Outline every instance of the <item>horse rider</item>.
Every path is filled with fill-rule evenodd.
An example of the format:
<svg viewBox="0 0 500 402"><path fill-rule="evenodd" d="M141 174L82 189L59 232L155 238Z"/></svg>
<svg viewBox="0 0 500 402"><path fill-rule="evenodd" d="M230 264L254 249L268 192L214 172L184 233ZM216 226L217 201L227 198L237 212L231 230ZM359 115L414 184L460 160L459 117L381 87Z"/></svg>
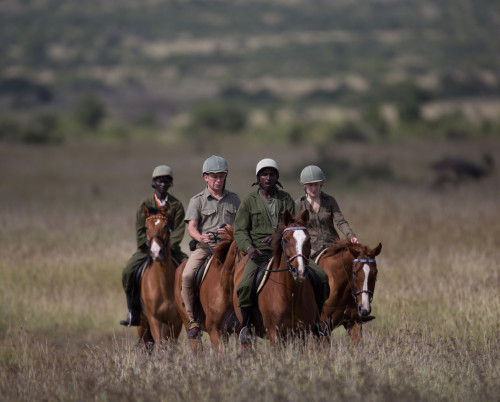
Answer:
<svg viewBox="0 0 500 402"><path fill-rule="evenodd" d="M311 258L315 258L321 251L327 248L338 240L339 236L334 225L353 243L357 243L358 239L343 215L334 197L327 194L321 190L325 180L325 176L322 170L317 166L309 165L302 170L299 180L303 187L305 194L295 201L298 212L308 209L310 218L308 229L311 239Z"/></svg>
<svg viewBox="0 0 500 402"><path fill-rule="evenodd" d="M181 202L168 192L173 183L173 177L172 170L169 166L161 165L154 168L152 175L152 185L154 193L144 198L139 207L136 214L136 235L137 249L127 263L122 273L122 282L126 295L127 304L129 312L125 320L120 321L120 324L126 326L138 326L140 323L140 314L141 310L140 301L140 291L136 285L134 274L139 267L147 260L148 254L148 249L145 225L145 218L142 214L141 207L144 203L147 207L160 208L167 206L169 210L167 215L170 232L170 245L172 258L177 266L188 257L181 251L180 244L184 235L185 230L184 217L184 208Z"/></svg>
<svg viewBox="0 0 500 402"><path fill-rule="evenodd" d="M225 233L224 226L228 225L232 226L235 218L236 212L240 204L240 200L237 194L225 189L228 172L228 166L226 160L219 156L213 155L204 161L202 169L203 178L206 183L205 189L191 198L186 213L184 220L187 224L189 234L192 239L190 247L192 252L187 262L182 275L182 284L181 293L188 318L188 339L198 339L200 325L194 314L195 295L194 290L194 276L197 270L212 253L219 242L218 234Z"/></svg>
<svg viewBox="0 0 500 402"><path fill-rule="evenodd" d="M281 220L283 213L287 210L294 215L296 214L296 206L290 194L278 187L283 187L279 182L279 170L277 162L272 159L267 158L258 162L256 169L257 181L252 186L258 185L257 189L251 192L243 199L240 207L237 212L234 224L234 238L239 249L247 253L249 257L245 265L242 279L237 288L237 294L242 316L242 328L239 338L240 343L249 343L250 335L248 328L253 308L253 283L255 273L260 265L268 261L272 255L271 242L272 236ZM317 304L320 312L323 304L329 295L328 277L321 268L309 260L309 266L316 272L321 284L315 291Z"/></svg>

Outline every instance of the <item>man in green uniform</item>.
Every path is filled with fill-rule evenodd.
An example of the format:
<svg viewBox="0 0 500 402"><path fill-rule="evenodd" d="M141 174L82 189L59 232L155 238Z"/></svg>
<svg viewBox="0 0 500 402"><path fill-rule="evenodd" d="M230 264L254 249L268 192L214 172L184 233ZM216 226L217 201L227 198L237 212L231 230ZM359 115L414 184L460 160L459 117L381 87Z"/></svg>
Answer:
<svg viewBox="0 0 500 402"><path fill-rule="evenodd" d="M121 321L120 324L126 326L137 326L140 322L140 298L139 289L136 289L134 277L134 273L139 266L146 261L148 253L147 239L145 225L145 217L142 216L142 211L141 207L144 203L147 207L160 208L168 205L169 211L168 216L168 223L171 231L170 236L170 244L172 257L176 266L188 257L181 251L180 244L183 238L185 229L184 220L184 208L181 202L167 192L173 183L173 178L172 169L165 165L160 165L155 168L152 175L152 186L155 190L154 194L148 196L141 202L136 215L136 235L137 249L126 265L122 273L122 282L126 295L128 309L129 311L126 319Z"/></svg>
<svg viewBox="0 0 500 402"><path fill-rule="evenodd" d="M249 343L249 335L248 326L253 308L252 291L254 275L259 265L269 260L272 255L271 242L272 236L282 218L283 213L287 210L294 215L296 214L296 206L294 201L288 193L278 188L279 171L277 163L273 160L267 158L260 161L256 167L256 172L258 189L250 193L242 202L237 212L234 224L234 236L238 247L250 256L244 268L243 277L237 288L237 294L242 315L242 329L240 335L240 343ZM320 310L329 293L328 277L319 266L309 260L309 265L316 273L320 279L321 285L316 295L317 304Z"/></svg>
<svg viewBox="0 0 500 402"><path fill-rule="evenodd" d="M226 160L219 156L213 155L203 162L202 173L206 186L204 190L191 198L184 219L188 226L188 233L196 244L195 248L185 266L182 277L182 287L181 292L187 315L189 319L187 335L189 339L196 339L199 335L199 324L194 314L193 307L195 302L194 283L194 277L197 270L213 252L219 242L218 236L214 236L225 232L224 226L228 225L232 226L240 203L238 195L226 189L226 180L228 172L228 166Z"/></svg>

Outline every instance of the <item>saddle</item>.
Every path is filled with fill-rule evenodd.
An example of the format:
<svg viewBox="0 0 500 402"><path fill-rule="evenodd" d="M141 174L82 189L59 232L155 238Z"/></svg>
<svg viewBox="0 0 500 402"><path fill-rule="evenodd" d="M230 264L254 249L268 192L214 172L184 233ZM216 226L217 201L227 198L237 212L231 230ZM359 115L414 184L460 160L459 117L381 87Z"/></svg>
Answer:
<svg viewBox="0 0 500 402"><path fill-rule="evenodd" d="M273 261L273 257L267 262L265 262L259 265L257 270L255 274L252 289L252 298L254 301L254 306L258 306L256 300L257 296L263 288L271 272L270 268L271 268ZM308 266L306 269L306 274L309 279L314 290L316 295L320 290L321 283L319 278L315 271Z"/></svg>

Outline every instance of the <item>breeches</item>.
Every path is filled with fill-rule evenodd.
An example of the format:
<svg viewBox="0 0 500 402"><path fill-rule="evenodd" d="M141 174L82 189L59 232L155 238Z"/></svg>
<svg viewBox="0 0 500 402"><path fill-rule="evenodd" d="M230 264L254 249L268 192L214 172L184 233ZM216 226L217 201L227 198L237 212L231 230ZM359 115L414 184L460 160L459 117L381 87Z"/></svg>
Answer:
<svg viewBox="0 0 500 402"><path fill-rule="evenodd" d="M196 271L211 254L211 250L207 247L198 245L198 246L191 254L185 266L182 276L182 288L188 288L193 287L194 276Z"/></svg>
<svg viewBox="0 0 500 402"><path fill-rule="evenodd" d="M133 275L136 270L140 264L144 262L147 258L147 252L140 249L138 249L130 258L122 272L122 284L124 289L127 294L131 294L134 288L134 282Z"/></svg>

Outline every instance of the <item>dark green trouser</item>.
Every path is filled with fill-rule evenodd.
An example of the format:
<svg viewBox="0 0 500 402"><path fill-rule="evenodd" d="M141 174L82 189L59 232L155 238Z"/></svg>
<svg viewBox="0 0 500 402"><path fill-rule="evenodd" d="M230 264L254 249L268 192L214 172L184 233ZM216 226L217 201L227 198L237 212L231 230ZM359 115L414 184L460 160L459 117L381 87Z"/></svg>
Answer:
<svg viewBox="0 0 500 402"><path fill-rule="evenodd" d="M242 308L253 307L252 293L254 277L259 265L271 258L269 257L271 256L263 254L254 260L250 258L247 261L245 265L242 279L237 288L237 294L239 302L239 307Z"/></svg>
<svg viewBox="0 0 500 402"><path fill-rule="evenodd" d="M139 266L143 262L147 259L148 252L146 247L142 249L138 249L130 258L122 272L122 283L125 293L129 294L133 291L134 287L134 282L133 275L135 271Z"/></svg>
<svg viewBox="0 0 500 402"><path fill-rule="evenodd" d="M315 288L315 293L316 303L318 307L319 312L321 315L321 310L324 303L328 298L330 293L329 282L328 276L311 258L308 262L310 268L316 273L319 278L320 284L319 288Z"/></svg>
<svg viewBox="0 0 500 402"><path fill-rule="evenodd" d="M239 308L253 307L252 292L253 282L255 273L259 265L269 259L271 257L261 255L257 260L248 259L245 265L242 279L237 288L237 293L239 301ZM326 273L313 261L309 259L309 266L319 277L320 284L319 288L315 289L315 296L316 302L320 311L324 303L327 299L330 293L328 277Z"/></svg>

